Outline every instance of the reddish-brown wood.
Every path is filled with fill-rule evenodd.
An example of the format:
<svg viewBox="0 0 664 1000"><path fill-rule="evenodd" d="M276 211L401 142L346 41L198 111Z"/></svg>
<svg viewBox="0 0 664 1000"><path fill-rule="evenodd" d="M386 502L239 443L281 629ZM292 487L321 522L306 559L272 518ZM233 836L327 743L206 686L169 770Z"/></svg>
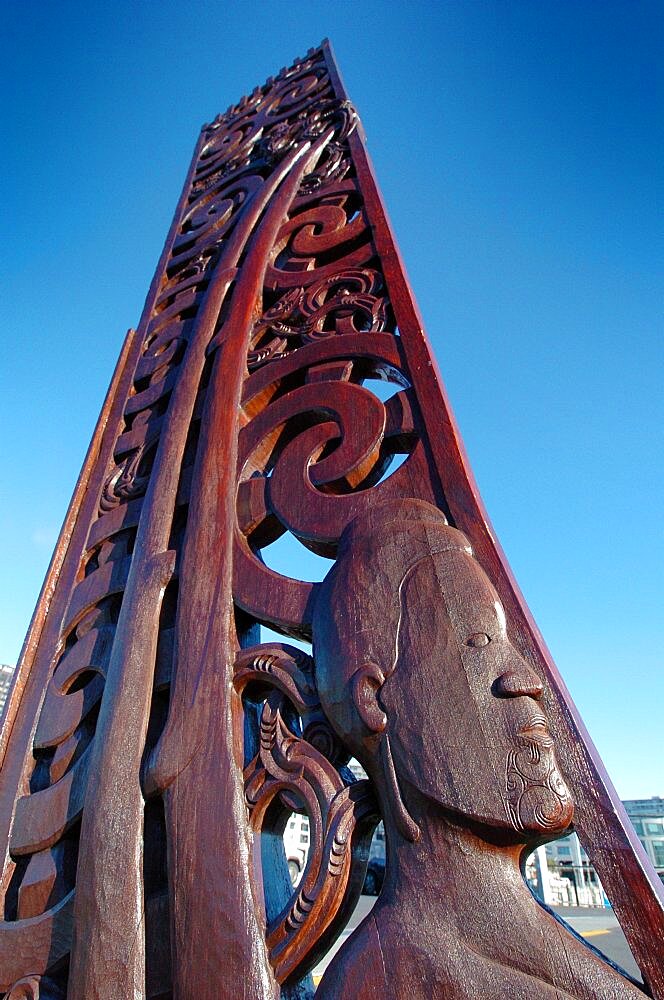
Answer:
<svg viewBox="0 0 664 1000"><path fill-rule="evenodd" d="M504 611L494 587L473 556L467 538L430 505L414 500L382 504L353 521L342 537L339 555L317 602L314 623L317 689L325 712L341 738L363 764L378 793L388 844L388 874L378 904L325 975L320 994L332 998L404 997L527 997L619 998L643 994L562 926L532 898L518 867L525 847L565 832L573 816L572 795L562 775L542 705L544 684L509 640ZM361 620L361 629L348 628Z"/></svg>
<svg viewBox="0 0 664 1000"><path fill-rule="evenodd" d="M325 997L630 997L643 991L555 921L531 896L518 869L526 851L576 825L612 899L652 997L664 1000L662 894L496 543L477 492L379 197L355 112L348 102L327 43L204 126L139 326L125 346L31 628L0 736L0 838L6 849L1 886L0 987L8 996L63 1000L138 998L289 1000L312 996L310 970L344 928L361 887L371 832L382 815L389 845L387 881L374 913L339 951L319 990ZM285 531L334 566L322 585L270 570L261 556ZM313 846L297 891L288 879L281 836L291 810L308 814ZM314 644L312 657L285 643L259 643L259 624ZM357 784L345 767L351 753L361 759L371 779ZM377 378L393 390L386 402L370 389Z"/></svg>

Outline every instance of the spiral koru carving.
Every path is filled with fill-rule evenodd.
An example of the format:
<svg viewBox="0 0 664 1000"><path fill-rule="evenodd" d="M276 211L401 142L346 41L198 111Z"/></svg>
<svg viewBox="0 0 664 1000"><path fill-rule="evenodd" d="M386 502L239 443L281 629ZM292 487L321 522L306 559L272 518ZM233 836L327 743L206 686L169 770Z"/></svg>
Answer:
<svg viewBox="0 0 664 1000"><path fill-rule="evenodd" d="M401 370L398 338L388 333L341 333L320 339L314 337L291 354L259 367L246 382L243 407L250 419L241 432L239 442L238 531L234 561L234 589L236 602L252 615L293 635L308 636L313 585L273 573L260 559L257 552L288 530L316 554L334 558L338 540L346 524L371 504L390 497L407 495L414 476L426 483L426 462L418 435L407 382ZM358 382L366 378L380 378L394 383L396 393L385 403ZM409 456L391 475L386 474L396 454Z"/></svg>
<svg viewBox="0 0 664 1000"><path fill-rule="evenodd" d="M102 489L99 505L101 512L109 512L122 502L143 495L149 481L149 466L153 457L156 446L156 441L150 441L129 453L116 464L107 478Z"/></svg>
<svg viewBox="0 0 664 1000"><path fill-rule="evenodd" d="M561 819L568 813L571 801L570 793L559 771L553 750L553 738L545 733L538 737L520 737L523 747L509 752L506 765L506 790L505 801L507 813L514 828L519 831L535 827L544 831L560 829Z"/></svg>
<svg viewBox="0 0 664 1000"><path fill-rule="evenodd" d="M254 327L247 367L252 372L268 361L282 357L309 342L335 335L383 332L386 328L390 314L388 300L382 292L382 279L375 270L368 268L346 268L307 288L291 288L266 310Z"/></svg>
<svg viewBox="0 0 664 1000"><path fill-rule="evenodd" d="M235 666L235 686L248 697L263 702L260 723L260 750L245 768L245 792L253 829L282 828L290 811L305 811L309 818L311 846L303 877L285 906L267 928L267 949L278 982L305 976L340 933L361 891L371 837L378 819L376 806L368 781L348 785L337 768L348 759L323 714L315 691L313 660L294 647L278 643L258 646L241 652Z"/></svg>

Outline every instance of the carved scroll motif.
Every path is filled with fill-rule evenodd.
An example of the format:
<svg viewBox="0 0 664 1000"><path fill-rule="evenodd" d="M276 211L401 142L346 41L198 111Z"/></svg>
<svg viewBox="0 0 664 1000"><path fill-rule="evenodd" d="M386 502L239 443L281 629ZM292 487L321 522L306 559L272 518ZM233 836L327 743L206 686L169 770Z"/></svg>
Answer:
<svg viewBox="0 0 664 1000"><path fill-rule="evenodd" d="M252 339L252 349L248 357L248 367L251 372L269 361L283 357L305 344L332 336L365 332L382 332L388 321L387 301L384 295L378 294L381 288L381 277L370 268L349 268L332 275L306 288L291 288L273 305L267 309L256 325Z"/></svg>
<svg viewBox="0 0 664 1000"><path fill-rule="evenodd" d="M560 817L564 814L569 802L569 793L563 783L549 751L552 741L548 735L541 742L525 741L523 746L510 752L506 765L506 800L510 817L515 829L522 830L532 827L534 822L544 830L557 830L560 825Z"/></svg>
<svg viewBox="0 0 664 1000"><path fill-rule="evenodd" d="M343 527L367 505L382 497L417 494L431 500L437 499L419 439L417 409L382 270L364 210L347 144L353 121L327 152L336 165L329 172L320 168L305 177L268 258L258 320L254 323L247 360L248 375L243 392L243 415L247 421L240 434L237 541L235 559L235 601L250 614L293 635L309 636L314 586L277 575L265 566L258 553L287 530L318 554L333 558ZM393 385L393 394L385 403L367 387L377 381ZM397 455L410 457L390 476L389 466Z"/></svg>
<svg viewBox="0 0 664 1000"><path fill-rule="evenodd" d="M341 931L358 898L363 883L370 840L378 819L374 796L367 781L347 784L338 768L349 759L324 718L315 689L313 661L298 649L283 644L266 644L243 651L236 662L235 683L238 689L262 702L259 751L245 769L245 789L253 828L259 833L268 828L281 832L291 811L305 812L309 819L310 843L307 863L298 886L279 914L268 924L266 944L278 982L300 979L312 968ZM293 710L299 715L299 724L293 719Z"/></svg>

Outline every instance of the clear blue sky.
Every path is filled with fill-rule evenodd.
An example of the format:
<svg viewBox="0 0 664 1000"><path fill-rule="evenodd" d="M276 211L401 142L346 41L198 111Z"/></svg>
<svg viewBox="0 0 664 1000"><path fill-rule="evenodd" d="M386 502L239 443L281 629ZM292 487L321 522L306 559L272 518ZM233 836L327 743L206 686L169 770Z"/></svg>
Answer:
<svg viewBox="0 0 664 1000"><path fill-rule="evenodd" d="M137 322L200 125L326 35L332 39L352 99L362 115L382 188L485 501L518 580L623 798L664 793L664 663L662 462L663 80L664 10L659 2L528 2L349 3L291 2L38 3L4 6L3 276L2 445L0 661L14 663L126 328Z"/></svg>

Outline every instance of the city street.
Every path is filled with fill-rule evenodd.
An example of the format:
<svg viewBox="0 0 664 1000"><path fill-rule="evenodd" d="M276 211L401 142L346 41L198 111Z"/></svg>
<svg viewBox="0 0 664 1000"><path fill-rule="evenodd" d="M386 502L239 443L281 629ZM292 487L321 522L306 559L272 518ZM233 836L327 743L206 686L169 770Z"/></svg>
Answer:
<svg viewBox="0 0 664 1000"><path fill-rule="evenodd" d="M641 977L616 917L611 909L577 908L570 907L554 907L554 912L591 944L641 982ZM347 928L330 952L314 971L314 983L318 983L331 958L374 905L377 897L362 896L359 901Z"/></svg>

